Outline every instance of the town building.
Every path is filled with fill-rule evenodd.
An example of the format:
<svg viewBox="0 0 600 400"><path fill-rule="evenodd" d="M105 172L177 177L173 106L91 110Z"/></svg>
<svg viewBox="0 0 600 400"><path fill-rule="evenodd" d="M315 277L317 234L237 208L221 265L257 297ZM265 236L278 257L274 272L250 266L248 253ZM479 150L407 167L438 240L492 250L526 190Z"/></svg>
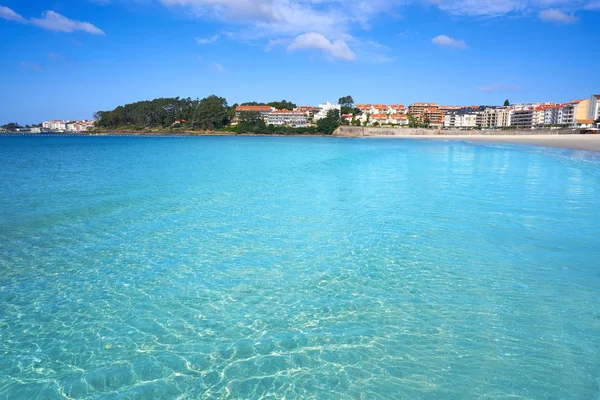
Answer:
<svg viewBox="0 0 600 400"><path fill-rule="evenodd" d="M353 121L354 117L354 115L352 114L344 114L341 116L342 120L343 121L349 123Z"/></svg>
<svg viewBox="0 0 600 400"><path fill-rule="evenodd" d="M42 123L42 127L47 130L55 131L60 132L65 132L67 128L66 127L66 122L62 120L54 120L50 121L46 121Z"/></svg>
<svg viewBox="0 0 600 400"><path fill-rule="evenodd" d="M590 120L597 121L600 116L600 95L592 95L589 101L589 109L588 116Z"/></svg>
<svg viewBox="0 0 600 400"><path fill-rule="evenodd" d="M478 112L472 109L468 108L461 108L463 109L448 111L444 116L444 127L448 128L465 129L473 129L478 127L477 122L478 118Z"/></svg>
<svg viewBox="0 0 600 400"><path fill-rule="evenodd" d="M239 117L241 113L251 112L256 113L260 113L260 115L264 118L265 118L272 112L276 109L270 106L237 106L236 109L235 113L236 117Z"/></svg>
<svg viewBox="0 0 600 400"><path fill-rule="evenodd" d="M328 101L326 102L318 105L319 111L319 112L314 115L314 121L317 121L321 119L326 118L329 111L334 110L341 111L341 106L338 104L333 104Z"/></svg>
<svg viewBox="0 0 600 400"><path fill-rule="evenodd" d="M541 119L541 125L545 126L549 126L556 125L558 120L558 114L559 110L561 107L561 105L556 105L552 106L547 106L543 108L543 111Z"/></svg>
<svg viewBox="0 0 600 400"><path fill-rule="evenodd" d="M505 127L510 127L511 125L512 117L514 110L515 109L509 108L499 108L501 109L497 109L498 116L497 117L497 124L496 126L500 128Z"/></svg>
<svg viewBox="0 0 600 400"><path fill-rule="evenodd" d="M277 110L268 114L266 118L268 125L280 126L301 127L305 127L308 123L308 119L307 115L303 112L299 111L281 110Z"/></svg>
<svg viewBox="0 0 600 400"><path fill-rule="evenodd" d="M423 121L429 121L430 126L443 126L444 116L442 112L438 107L429 107L423 111Z"/></svg>
<svg viewBox="0 0 600 400"><path fill-rule="evenodd" d="M532 128L534 119L534 107L525 107L527 108L522 108L514 110L511 120L511 126L518 128Z"/></svg>
<svg viewBox="0 0 600 400"><path fill-rule="evenodd" d="M42 123L42 129L46 131L63 132L73 132L77 133L84 132L94 127L97 121L93 120L63 121L65 120L54 120L50 121L46 121Z"/></svg>
<svg viewBox="0 0 600 400"><path fill-rule="evenodd" d="M498 127L498 110L493 107L488 107L481 111L479 127L483 129L492 129Z"/></svg>
<svg viewBox="0 0 600 400"><path fill-rule="evenodd" d="M388 124L389 123L388 118L389 120L389 115L387 114L372 114L371 117L370 121L372 125L375 125L376 123L380 125Z"/></svg>
<svg viewBox="0 0 600 400"><path fill-rule="evenodd" d="M371 104L357 104L356 103L355 108L358 108L363 114L366 113L371 113L372 108Z"/></svg>
<svg viewBox="0 0 600 400"><path fill-rule="evenodd" d="M412 115L421 121L424 120L424 114L426 110L435 108L439 108L439 105L435 103L421 102L417 102L409 105L408 112L408 113Z"/></svg>
<svg viewBox="0 0 600 400"><path fill-rule="evenodd" d="M234 126L240 123L240 116L243 114L257 113L266 123L268 116L276 109L270 106L237 106L235 112L235 116L232 120L230 125Z"/></svg>
<svg viewBox="0 0 600 400"><path fill-rule="evenodd" d="M575 118L575 114L576 104L574 103L562 104L558 110L556 124L559 125L567 125L569 126L578 124Z"/></svg>
<svg viewBox="0 0 600 400"><path fill-rule="evenodd" d="M407 110L405 106L401 104L392 104L388 106L390 108L392 113L397 114L406 114L407 112Z"/></svg>
<svg viewBox="0 0 600 400"><path fill-rule="evenodd" d="M295 111L296 111L304 113L310 120L314 119L315 114L319 112L319 108L311 106L300 106L295 109Z"/></svg>
<svg viewBox="0 0 600 400"><path fill-rule="evenodd" d="M391 114L389 117L389 123L396 125L405 126L409 125L409 119L407 115L403 113L399 113L401 114Z"/></svg>
<svg viewBox="0 0 600 400"><path fill-rule="evenodd" d="M441 105L437 108L443 113L441 114L444 114L450 111L455 111L465 108L462 106L455 106Z"/></svg>
<svg viewBox="0 0 600 400"><path fill-rule="evenodd" d="M388 114L392 111L390 107L384 104L374 104L372 107L372 113L375 114Z"/></svg>

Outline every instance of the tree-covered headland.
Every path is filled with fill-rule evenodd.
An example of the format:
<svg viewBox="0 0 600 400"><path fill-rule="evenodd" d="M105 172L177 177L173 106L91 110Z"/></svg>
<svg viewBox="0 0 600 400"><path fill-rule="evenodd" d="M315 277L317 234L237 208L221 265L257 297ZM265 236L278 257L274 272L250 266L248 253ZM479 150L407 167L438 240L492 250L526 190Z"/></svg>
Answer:
<svg viewBox="0 0 600 400"><path fill-rule="evenodd" d="M161 98L148 101L142 101L120 106L110 111L98 111L93 115L98 121L95 127L106 130L147 131L158 130L222 131L235 133L278 134L331 134L340 124L340 115L338 111L330 112L327 117L319 120L316 126L296 128L284 126L274 126L266 124L260 113L246 112L239 114L239 122L234 126L229 125L236 115L237 103L230 106L225 98L212 95L202 99L180 98ZM286 100L265 103L255 102L246 102L241 105L254 106L266 105L281 110L294 110L298 105Z"/></svg>

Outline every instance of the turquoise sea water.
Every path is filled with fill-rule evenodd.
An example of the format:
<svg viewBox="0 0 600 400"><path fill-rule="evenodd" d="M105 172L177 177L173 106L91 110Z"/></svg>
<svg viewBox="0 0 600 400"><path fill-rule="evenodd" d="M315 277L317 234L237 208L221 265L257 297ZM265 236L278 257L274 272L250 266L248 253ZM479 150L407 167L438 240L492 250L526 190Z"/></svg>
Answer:
<svg viewBox="0 0 600 400"><path fill-rule="evenodd" d="M600 358L600 156L593 153L504 145L480 145L463 142L313 138L62 138L0 137L0 399L198 399L202 398L295 399L595 399L599 396Z"/></svg>

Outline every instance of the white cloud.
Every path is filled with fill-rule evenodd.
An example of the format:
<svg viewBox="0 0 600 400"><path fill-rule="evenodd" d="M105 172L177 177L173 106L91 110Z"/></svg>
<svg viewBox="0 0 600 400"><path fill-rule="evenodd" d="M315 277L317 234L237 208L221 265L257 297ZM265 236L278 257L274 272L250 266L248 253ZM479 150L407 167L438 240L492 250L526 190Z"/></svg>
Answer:
<svg viewBox="0 0 600 400"><path fill-rule="evenodd" d="M527 3L532 0L445 0L435 0L432 2L436 3L441 10L454 14L476 16L498 16L507 14L516 11L521 11L527 9Z"/></svg>
<svg viewBox="0 0 600 400"><path fill-rule="evenodd" d="M10 21L14 21L22 23L27 23L27 20L17 13L8 7L0 6L0 18Z"/></svg>
<svg viewBox="0 0 600 400"><path fill-rule="evenodd" d="M374 41L357 37L347 35L343 38L348 44L356 55L357 59L363 60L368 63L374 63L378 64L382 63L393 62L395 58L388 56L391 51L389 47Z"/></svg>
<svg viewBox="0 0 600 400"><path fill-rule="evenodd" d="M544 21L553 22L563 24L571 24L577 22L577 17L565 13L557 9L548 9L542 11L538 14L539 18Z"/></svg>
<svg viewBox="0 0 600 400"><path fill-rule="evenodd" d="M266 53L267 52L271 52L275 47L282 45L287 45L290 41L289 39L281 38L280 39L270 40L265 48Z"/></svg>
<svg viewBox="0 0 600 400"><path fill-rule="evenodd" d="M303 50L316 50L321 51L332 57L347 61L354 61L356 56L350 49L345 41L341 40L337 40L333 42L329 41L326 37L318 33L312 32L297 36L294 40L287 48L288 51Z"/></svg>
<svg viewBox="0 0 600 400"><path fill-rule="evenodd" d="M450 47L458 49L467 49L467 46L463 40L459 40L449 37L445 35L439 35L431 40L432 43L436 45L441 46Z"/></svg>
<svg viewBox="0 0 600 400"><path fill-rule="evenodd" d="M80 31L95 35L105 35L105 33L91 23L71 20L53 11L45 11L40 19L36 18L31 18L31 23L42 28L53 31L64 32L72 33L70 32Z"/></svg>
<svg viewBox="0 0 600 400"><path fill-rule="evenodd" d="M213 36L205 38L195 38L196 43L202 45L211 44L215 42L219 39L220 39L220 34L219 36L218 34Z"/></svg>
<svg viewBox="0 0 600 400"><path fill-rule="evenodd" d="M360 51L359 46L347 37L366 40L361 32L368 30L380 20L383 13L393 17L397 11L402 12L404 6L419 4L438 8L446 13L467 17L485 18L509 16L526 16L532 18L545 10L554 9L568 16L580 10L600 9L600 0L147 0L158 2L170 8L178 8L197 18L219 20L228 26L229 33L221 32L221 36L226 36L230 39L248 43L258 40L271 39L264 50L269 51L279 45L287 45L300 36L314 33L322 35L332 44L341 41L351 48L357 59L363 59L367 52ZM462 41L444 42L443 36L436 39L438 45L464 49L468 46ZM384 51L379 59L389 59ZM321 44L329 48L321 39Z"/></svg>
<svg viewBox="0 0 600 400"><path fill-rule="evenodd" d="M23 62L21 62L20 65L21 68L29 70L39 71L43 68L40 65L31 63Z"/></svg>
<svg viewBox="0 0 600 400"><path fill-rule="evenodd" d="M483 92L491 93L494 92L512 92L519 91L523 90L522 86L514 85L496 84L494 84L489 86L483 87L477 87L476 90Z"/></svg>
<svg viewBox="0 0 600 400"><path fill-rule="evenodd" d="M565 16L569 17L568 13L586 9L591 10L600 8L600 0L416 0L419 1L436 5L442 10L452 14L468 16L493 17L497 17L512 14L526 14L537 13L550 8L565 14Z"/></svg>
<svg viewBox="0 0 600 400"><path fill-rule="evenodd" d="M243 33L246 38L260 38L278 36L294 36L308 32L316 32L329 37L337 37L354 27L367 28L374 15L390 10L394 3L406 0L288 0L157 0L169 7L183 7L189 10L193 15L217 19L230 23L246 25L248 29Z"/></svg>
<svg viewBox="0 0 600 400"><path fill-rule="evenodd" d="M213 72L220 73L224 73L225 71L225 69L221 64L213 62L212 64L211 62L210 68Z"/></svg>

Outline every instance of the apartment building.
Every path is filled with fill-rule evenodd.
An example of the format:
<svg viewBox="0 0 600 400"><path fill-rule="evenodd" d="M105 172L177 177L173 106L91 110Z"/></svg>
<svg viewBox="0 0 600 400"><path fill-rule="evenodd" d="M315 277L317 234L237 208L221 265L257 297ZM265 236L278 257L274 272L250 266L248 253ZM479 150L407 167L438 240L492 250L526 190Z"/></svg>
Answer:
<svg viewBox="0 0 600 400"><path fill-rule="evenodd" d="M478 127L477 123L478 117L478 112L472 109L464 108L463 109L448 111L444 116L444 127L448 128L467 129L473 129Z"/></svg>
<svg viewBox="0 0 600 400"><path fill-rule="evenodd" d="M464 108L463 106L455 106L441 105L437 108L442 112L442 114L448 113L447 112L460 110Z"/></svg>
<svg viewBox="0 0 600 400"><path fill-rule="evenodd" d="M576 104L572 103L561 105L558 109L556 124L561 125L573 125L577 123L575 118L575 114Z"/></svg>
<svg viewBox="0 0 600 400"><path fill-rule="evenodd" d="M308 123L308 119L307 115L303 112L298 111L282 110L277 110L272 112L267 115L266 120L269 125L279 126L302 127L306 126Z"/></svg>
<svg viewBox="0 0 600 400"><path fill-rule="evenodd" d="M388 118L389 120L389 115L387 114L372 114L371 116L370 123L373 124L377 123L381 125L388 124L389 124Z"/></svg>
<svg viewBox="0 0 600 400"><path fill-rule="evenodd" d="M423 121L428 120L430 125L437 126L442 126L444 121L444 115L441 110L437 107L432 107L425 109L423 113Z"/></svg>
<svg viewBox="0 0 600 400"><path fill-rule="evenodd" d="M46 121L41 124L44 129L61 132L65 132L67 129L66 125L67 125L66 121L60 120L54 120L50 121Z"/></svg>
<svg viewBox="0 0 600 400"><path fill-rule="evenodd" d="M304 113L307 117L311 119L314 118L315 114L319 112L319 108L311 106L300 106L295 109L295 111L296 111Z"/></svg>
<svg viewBox="0 0 600 400"><path fill-rule="evenodd" d="M409 124L409 119L407 115L402 113L398 114L391 114L389 120L391 124L394 124L404 126L408 126Z"/></svg>
<svg viewBox="0 0 600 400"><path fill-rule="evenodd" d="M372 109L372 108L371 104L357 104L356 103L355 108L358 108L363 114L367 113L371 113Z"/></svg>
<svg viewBox="0 0 600 400"><path fill-rule="evenodd" d="M598 120L599 117L600 119L600 95L592 95L589 101L589 110L588 115L589 119L594 121Z"/></svg>
<svg viewBox="0 0 600 400"><path fill-rule="evenodd" d="M405 106L402 104L393 104L389 105L389 107L394 114L406 114L407 110Z"/></svg>
<svg viewBox="0 0 600 400"><path fill-rule="evenodd" d="M409 105L408 112L408 113L420 120L424 120L424 115L426 110L431 109L438 109L439 105L435 103L421 102L417 102Z"/></svg>
<svg viewBox="0 0 600 400"><path fill-rule="evenodd" d="M494 108L486 108L480 112L479 127L486 129L495 128L498 126L498 109Z"/></svg>
<svg viewBox="0 0 600 400"><path fill-rule="evenodd" d="M325 101L327 102L318 105L319 110L314 116L314 120L317 121L321 119L326 118L329 111L332 110L336 110L340 111L342 107L338 104L333 104L328 101Z"/></svg>
<svg viewBox="0 0 600 400"><path fill-rule="evenodd" d="M500 108L502 109L497 109L497 127L507 127L511 126L512 118L512 117L514 110L511 108Z"/></svg>
<svg viewBox="0 0 600 400"><path fill-rule="evenodd" d="M239 117L241 113L248 112L253 112L260 113L263 118L266 118L271 112L275 111L275 108L268 106L237 106L236 109L236 117Z"/></svg>
<svg viewBox="0 0 600 400"><path fill-rule="evenodd" d="M388 105L382 104L376 104L372 105L372 113L375 114L388 114L392 111Z"/></svg>
<svg viewBox="0 0 600 400"><path fill-rule="evenodd" d="M532 128L534 119L534 107L523 108L514 110L511 121L511 126L519 128Z"/></svg>
<svg viewBox="0 0 600 400"><path fill-rule="evenodd" d="M270 106L237 106L235 112L235 116L231 122L232 127L236 125L240 122L240 115L247 113L258 113L263 120L266 124L268 116L276 109Z"/></svg>

